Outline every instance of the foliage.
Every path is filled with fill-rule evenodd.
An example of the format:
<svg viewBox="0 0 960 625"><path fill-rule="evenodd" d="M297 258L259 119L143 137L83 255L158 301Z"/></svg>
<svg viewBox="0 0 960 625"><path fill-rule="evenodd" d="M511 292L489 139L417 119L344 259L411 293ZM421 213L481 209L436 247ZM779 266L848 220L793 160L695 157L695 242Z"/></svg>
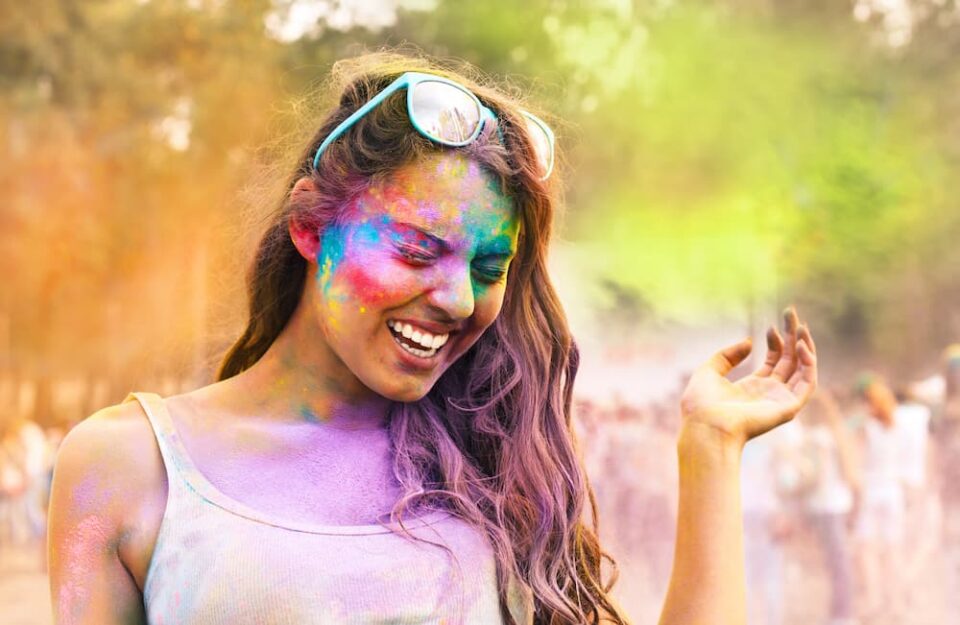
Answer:
<svg viewBox="0 0 960 625"><path fill-rule="evenodd" d="M245 237L240 232L237 195L258 163L258 148L277 135L277 111L318 83L336 58L381 45L413 44L431 53L465 59L507 82L550 113L564 149L568 215L563 237L573 242L577 281L592 295L599 320L610 306L621 308L617 324L646 319L697 322L742 316L761 302L801 301L833 345L896 359L905 367L924 361L960 330L957 311L960 219L948 187L960 163L959 68L952 61L960 35L953 3L917 2L911 40L891 45L880 13L855 15L840 3L568 2L552 1L422 2L380 0L373 12L354 1L223 0L34 0L0 7L0 228L0 266L6 281L0 300L3 366L31 375L106 375L141 379L187 368L203 373L239 323ZM295 15L311 15L310 22L282 38L276 25Z"/></svg>

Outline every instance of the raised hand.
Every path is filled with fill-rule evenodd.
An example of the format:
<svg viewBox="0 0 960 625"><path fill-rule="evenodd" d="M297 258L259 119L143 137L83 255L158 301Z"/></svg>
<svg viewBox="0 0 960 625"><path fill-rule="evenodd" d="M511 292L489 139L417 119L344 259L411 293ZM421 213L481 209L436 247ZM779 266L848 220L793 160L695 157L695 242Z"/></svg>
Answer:
<svg viewBox="0 0 960 625"><path fill-rule="evenodd" d="M684 427L697 430L741 444L791 419L806 403L817 386L816 348L808 327L801 323L794 308L790 307L784 312L785 339L772 325L767 334L768 349L765 362L753 373L733 383L724 377L748 356L752 349L752 341L747 339L720 351L695 371L682 395L681 406Z"/></svg>

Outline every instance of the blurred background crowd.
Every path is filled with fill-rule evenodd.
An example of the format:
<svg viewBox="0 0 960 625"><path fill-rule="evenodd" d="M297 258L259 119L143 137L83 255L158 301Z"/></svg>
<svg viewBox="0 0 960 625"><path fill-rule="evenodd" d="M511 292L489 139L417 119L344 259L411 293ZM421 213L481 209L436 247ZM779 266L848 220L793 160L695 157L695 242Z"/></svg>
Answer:
<svg viewBox="0 0 960 625"><path fill-rule="evenodd" d="M741 470L750 625L798 625L810 623L841 625L947 624L960 610L960 343L946 348L936 374L919 380L890 381L868 371L846 384L828 380L797 419L747 444ZM677 408L684 375L674 389L653 402L635 405L616 392L605 401L580 396L576 403L574 424L595 493L604 548L614 557L620 578L616 594L637 622L655 622L668 584L675 534L677 487L676 436L679 426ZM29 418L7 420L0 431L0 573L11 577L36 572L27 595L14 596L8 586L8 609L18 609L23 623L47 623L43 583L46 504L57 446L70 424L41 426Z"/></svg>
<svg viewBox="0 0 960 625"><path fill-rule="evenodd" d="M811 403L795 420L746 445L741 477L750 625L949 623L960 613L960 343L944 350L937 373L922 379L887 380L867 370L851 381L825 380ZM675 455L680 384L676 393L644 406L629 405L617 397L605 403L582 399L578 404L576 423L600 509L601 533L614 557L620 560L622 576L620 596L640 622L655 622L668 580L675 532L677 465Z"/></svg>
<svg viewBox="0 0 960 625"><path fill-rule="evenodd" d="M752 625L874 623L948 624L960 612L957 544L957 425L956 343L960 338L960 207L953 190L960 173L960 14L957 0L484 0L34 0L0 5L0 623L26 625L50 622L41 559L45 496L56 445L74 423L136 389L171 394L205 384L244 320L243 275L277 183L279 160L308 137L328 95L321 84L336 59L383 46L405 46L472 63L518 93L558 132L565 212L559 221L551 269L582 351L576 422L601 509L601 533L622 568L617 594L639 622L654 622L669 567L675 506L677 397L685 375L716 348L750 334L757 345L784 305L795 303L816 334L824 391L797 421L747 446L743 503Z"/></svg>

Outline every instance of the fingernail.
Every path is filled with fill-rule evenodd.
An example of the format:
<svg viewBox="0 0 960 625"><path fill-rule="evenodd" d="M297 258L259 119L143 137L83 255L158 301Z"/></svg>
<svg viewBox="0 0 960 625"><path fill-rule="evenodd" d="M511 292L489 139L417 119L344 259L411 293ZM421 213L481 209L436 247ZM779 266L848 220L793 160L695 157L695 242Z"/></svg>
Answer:
<svg viewBox="0 0 960 625"><path fill-rule="evenodd" d="M796 329L796 325L797 319L795 308L791 305L784 310L783 314L785 326L790 330Z"/></svg>

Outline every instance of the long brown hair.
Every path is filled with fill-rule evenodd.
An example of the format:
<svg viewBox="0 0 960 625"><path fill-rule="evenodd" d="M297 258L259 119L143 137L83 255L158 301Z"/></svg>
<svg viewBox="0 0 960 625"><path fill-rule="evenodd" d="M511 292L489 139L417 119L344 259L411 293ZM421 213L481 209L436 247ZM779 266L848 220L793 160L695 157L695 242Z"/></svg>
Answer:
<svg viewBox="0 0 960 625"><path fill-rule="evenodd" d="M547 271L547 252L556 200L552 188L539 180L536 160L514 99L467 77L476 73L471 68L443 66L420 57L379 52L335 64L332 76L339 86L340 100L299 155L285 193L258 248L249 279L249 320L246 329L224 357L218 379L234 376L256 362L280 334L300 300L307 266L291 242L287 227L291 219L321 229L338 217L339 210L375 179L387 175L430 151L446 149L420 136L409 124L403 92L388 98L327 149L315 171L311 159L319 144L337 125L405 71L423 71L443 75L469 87L498 117L499 132L489 127L478 141L459 149L499 177L503 191L515 201L521 223L517 255L510 268L503 307L498 318L471 349L445 372L425 398L393 406L389 426L395 453L395 473L406 494L396 503L395 514L420 504L443 505L487 533L496 556L502 615L509 624L515 622L507 607L511 587L532 602L537 624L626 623L607 594L615 578L601 581L601 561L606 557L598 542L596 505L570 429L572 390L578 364L577 350ZM312 177L319 192L290 197L294 182L304 176ZM589 508L591 524L584 522Z"/></svg>

